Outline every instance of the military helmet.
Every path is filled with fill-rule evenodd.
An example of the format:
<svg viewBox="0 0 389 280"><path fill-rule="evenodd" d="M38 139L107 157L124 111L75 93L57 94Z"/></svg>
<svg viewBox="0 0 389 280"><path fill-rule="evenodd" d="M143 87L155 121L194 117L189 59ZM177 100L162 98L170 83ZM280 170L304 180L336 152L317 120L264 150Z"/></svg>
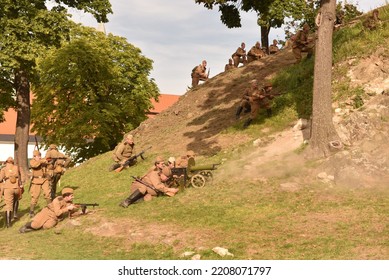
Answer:
<svg viewBox="0 0 389 280"><path fill-rule="evenodd" d="M41 156L41 155L40 151L36 150L33 151L33 156Z"/></svg>
<svg viewBox="0 0 389 280"><path fill-rule="evenodd" d="M49 147L49 149L57 149L57 145L54 144L50 144Z"/></svg>

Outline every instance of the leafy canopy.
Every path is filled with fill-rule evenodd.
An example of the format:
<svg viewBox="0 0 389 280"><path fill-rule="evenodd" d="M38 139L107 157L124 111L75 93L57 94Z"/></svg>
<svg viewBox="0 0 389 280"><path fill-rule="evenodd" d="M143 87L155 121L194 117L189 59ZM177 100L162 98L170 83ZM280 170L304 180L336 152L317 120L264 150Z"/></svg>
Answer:
<svg viewBox="0 0 389 280"><path fill-rule="evenodd" d="M79 161L87 159L112 149L122 137L124 133L138 126L145 118L145 112L152 107L150 98L157 98L159 93L154 81L148 79L152 66L152 61L142 55L140 50L127 42L125 38L104 34L93 29L79 26L72 33L70 42L57 50L53 50L43 59L39 61L39 68L40 80L32 87L36 97L32 107L32 117L35 131L42 136L46 143L59 143Z"/></svg>

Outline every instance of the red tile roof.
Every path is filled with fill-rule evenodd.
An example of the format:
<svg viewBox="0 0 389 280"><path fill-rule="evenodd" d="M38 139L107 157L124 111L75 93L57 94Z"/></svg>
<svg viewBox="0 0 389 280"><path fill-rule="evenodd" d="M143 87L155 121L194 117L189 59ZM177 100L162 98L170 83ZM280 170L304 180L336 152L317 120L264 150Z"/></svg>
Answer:
<svg viewBox="0 0 389 280"><path fill-rule="evenodd" d="M154 109L151 109L148 115L149 115L150 118L166 109L172 105L178 100L180 96L176 95L166 94L161 94L159 97L159 102L157 102L153 99L151 100L154 107ZM14 135L16 130L16 117L17 115L15 110L14 109L10 109L4 113L5 121L0 123L0 135ZM34 135L31 132L30 135Z"/></svg>

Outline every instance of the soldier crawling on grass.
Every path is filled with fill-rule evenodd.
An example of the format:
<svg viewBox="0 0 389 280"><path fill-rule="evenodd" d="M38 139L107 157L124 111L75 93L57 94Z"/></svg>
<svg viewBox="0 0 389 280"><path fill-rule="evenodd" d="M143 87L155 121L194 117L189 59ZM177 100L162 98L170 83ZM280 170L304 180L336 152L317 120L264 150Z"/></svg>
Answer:
<svg viewBox="0 0 389 280"><path fill-rule="evenodd" d="M134 177L135 181L131 185L131 192L130 196L120 203L119 206L126 208L130 205L137 202L142 200L149 201L156 197L160 195L174 196L179 190L175 188L169 188L166 183L171 175L172 175L170 167L165 166L165 162L162 157L158 156L155 161L154 168L141 178Z"/></svg>

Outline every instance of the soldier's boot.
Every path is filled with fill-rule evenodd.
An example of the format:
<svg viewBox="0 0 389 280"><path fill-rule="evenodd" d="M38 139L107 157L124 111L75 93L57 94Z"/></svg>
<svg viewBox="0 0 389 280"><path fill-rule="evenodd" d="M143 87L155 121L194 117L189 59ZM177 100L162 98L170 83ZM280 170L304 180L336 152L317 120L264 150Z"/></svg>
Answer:
<svg viewBox="0 0 389 280"><path fill-rule="evenodd" d="M49 204L52 202L51 198L46 198L46 203Z"/></svg>
<svg viewBox="0 0 389 280"><path fill-rule="evenodd" d="M134 203L140 199L144 197L144 194L142 193L137 189L127 198L122 202L118 205L125 208L126 208L130 205Z"/></svg>
<svg viewBox="0 0 389 280"><path fill-rule="evenodd" d="M35 205L32 205L31 203L30 208L29 214L30 218L33 218L35 215L34 211Z"/></svg>
<svg viewBox="0 0 389 280"><path fill-rule="evenodd" d="M11 227L12 215L12 211L6 211L6 226L7 228Z"/></svg>
<svg viewBox="0 0 389 280"><path fill-rule="evenodd" d="M15 199L17 200L14 200L13 209L13 215L12 219L15 220L19 219L18 218L18 214L17 216L19 204L19 200Z"/></svg>
<svg viewBox="0 0 389 280"><path fill-rule="evenodd" d="M34 230L31 226L31 222L29 222L27 223L19 229L19 233L24 233L29 232Z"/></svg>
<svg viewBox="0 0 389 280"><path fill-rule="evenodd" d="M267 116L270 117L272 116L272 110L273 109L269 108L265 111L267 111Z"/></svg>
<svg viewBox="0 0 389 280"><path fill-rule="evenodd" d="M246 128L251 124L252 120L251 118L248 118L245 122L243 126L243 128Z"/></svg>
<svg viewBox="0 0 389 280"><path fill-rule="evenodd" d="M235 116L237 120L238 119L239 119L241 113L243 109L240 105L237 109Z"/></svg>

